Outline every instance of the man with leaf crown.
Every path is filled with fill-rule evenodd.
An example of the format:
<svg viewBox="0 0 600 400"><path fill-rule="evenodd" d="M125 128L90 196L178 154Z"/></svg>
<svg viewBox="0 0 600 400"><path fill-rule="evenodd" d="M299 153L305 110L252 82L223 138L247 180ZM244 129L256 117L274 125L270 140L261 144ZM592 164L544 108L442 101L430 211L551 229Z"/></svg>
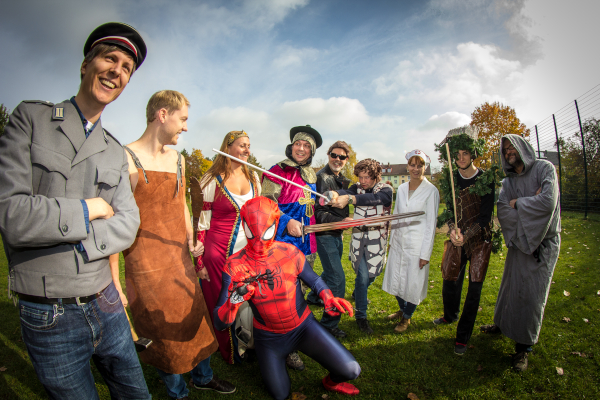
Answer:
<svg viewBox="0 0 600 400"><path fill-rule="evenodd" d="M447 223L450 240L445 242L442 263L443 286L442 291L444 310L444 316L433 321L435 325L449 324L458 320L455 344L455 353L462 356L466 351L468 341L471 337L479 305L483 283L487 270L493 246L496 251L500 249L499 233L494 234L492 217L494 206L495 189L499 182L499 167L495 164L485 172L472 163L485 151L485 141L478 138L478 130L470 125L451 130L443 141L435 148L440 154L440 162L452 163L452 168L447 164L443 167L440 188L447 208L438 218L438 228ZM459 313L462 289L467 262L469 262L469 286L462 313L459 321Z"/></svg>

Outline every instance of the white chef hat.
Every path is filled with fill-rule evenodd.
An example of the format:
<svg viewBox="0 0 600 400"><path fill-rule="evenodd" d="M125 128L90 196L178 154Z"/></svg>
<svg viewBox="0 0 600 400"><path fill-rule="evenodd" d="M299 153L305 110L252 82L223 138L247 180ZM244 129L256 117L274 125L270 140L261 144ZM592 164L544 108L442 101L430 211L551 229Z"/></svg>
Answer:
<svg viewBox="0 0 600 400"><path fill-rule="evenodd" d="M429 157L422 151L418 149L415 149L405 155L407 161L411 159L414 156L420 157L424 162L426 167L430 164L431 161Z"/></svg>

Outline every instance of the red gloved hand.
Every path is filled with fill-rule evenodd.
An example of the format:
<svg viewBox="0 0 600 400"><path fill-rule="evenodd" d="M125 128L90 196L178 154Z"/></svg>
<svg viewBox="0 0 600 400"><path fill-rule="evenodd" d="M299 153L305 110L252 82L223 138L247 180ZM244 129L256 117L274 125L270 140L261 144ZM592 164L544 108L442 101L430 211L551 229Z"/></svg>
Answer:
<svg viewBox="0 0 600 400"><path fill-rule="evenodd" d="M344 299L343 298L333 297L332 291L328 289L324 290L320 293L320 297L324 303L324 309L327 314L331 316L335 316L348 312L350 317L354 316L353 309L351 303Z"/></svg>
<svg viewBox="0 0 600 400"><path fill-rule="evenodd" d="M235 304L240 303L244 301L247 301L252 298L256 290L257 282L244 283L244 281L252 277L250 273L246 271L236 273L233 277L230 285L229 290L231 294L230 299L230 303Z"/></svg>

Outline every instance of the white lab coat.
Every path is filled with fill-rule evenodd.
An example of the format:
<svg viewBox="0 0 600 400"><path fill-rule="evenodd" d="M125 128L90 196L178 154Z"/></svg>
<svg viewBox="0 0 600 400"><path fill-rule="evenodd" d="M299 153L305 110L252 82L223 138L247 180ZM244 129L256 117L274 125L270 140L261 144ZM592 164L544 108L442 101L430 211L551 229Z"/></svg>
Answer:
<svg viewBox="0 0 600 400"><path fill-rule="evenodd" d="M388 293L400 297L406 301L417 305L426 298L428 285L429 263L420 270L419 265L419 259L430 260L434 242L439 203L439 194L436 187L425 178L408 200L409 182L399 185L393 214L420 211L425 211L424 215L395 221L392 225L389 254L382 289Z"/></svg>

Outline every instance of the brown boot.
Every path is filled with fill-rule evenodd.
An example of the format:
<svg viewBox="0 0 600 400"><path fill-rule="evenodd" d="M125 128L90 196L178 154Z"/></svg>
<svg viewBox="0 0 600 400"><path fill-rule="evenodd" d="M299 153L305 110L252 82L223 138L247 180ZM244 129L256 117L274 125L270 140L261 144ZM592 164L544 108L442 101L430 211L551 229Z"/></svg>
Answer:
<svg viewBox="0 0 600 400"><path fill-rule="evenodd" d="M392 320L401 319L403 316L403 312L402 310L398 310L398 311L394 313L387 316L387 319Z"/></svg>
<svg viewBox="0 0 600 400"><path fill-rule="evenodd" d="M402 317L401 321L398 323L394 329L395 332L397 333L401 333L405 332L410 324L410 319L409 319Z"/></svg>

